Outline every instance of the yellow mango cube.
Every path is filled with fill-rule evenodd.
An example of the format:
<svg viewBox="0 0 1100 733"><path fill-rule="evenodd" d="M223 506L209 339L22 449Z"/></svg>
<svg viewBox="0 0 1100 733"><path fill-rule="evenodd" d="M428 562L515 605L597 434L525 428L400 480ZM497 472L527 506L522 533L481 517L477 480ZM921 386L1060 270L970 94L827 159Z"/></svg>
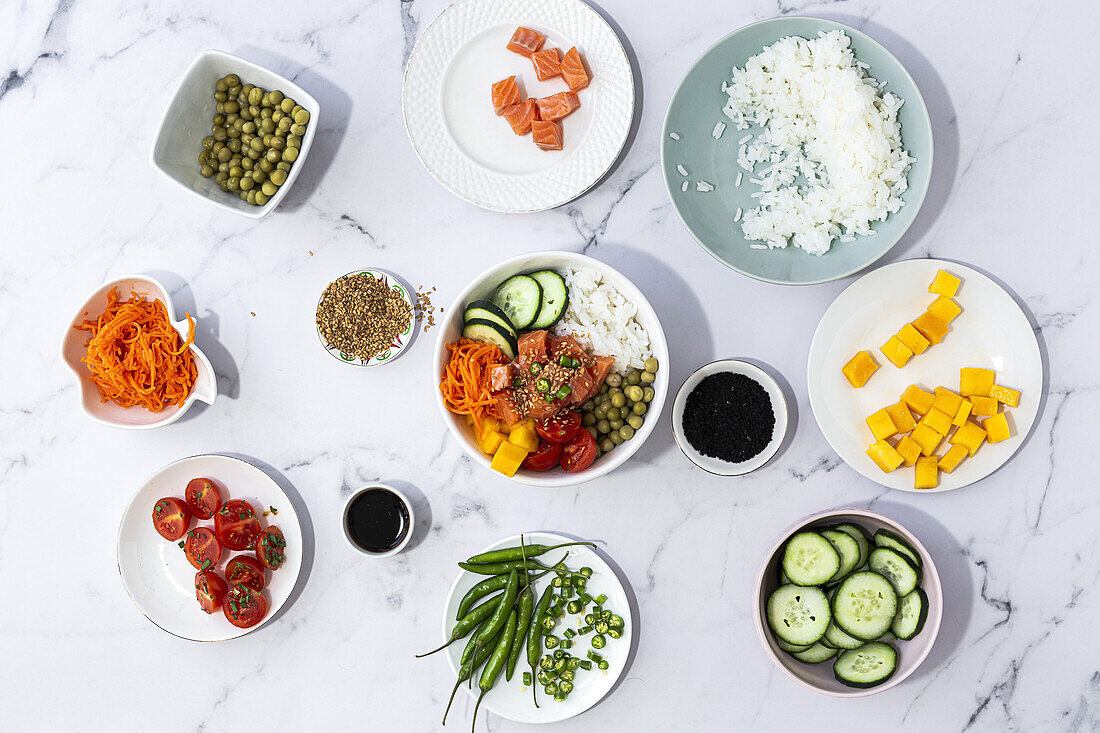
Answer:
<svg viewBox="0 0 1100 733"><path fill-rule="evenodd" d="M936 431L941 436L946 436L952 426L952 416L949 414L935 407L933 407L926 415L921 418L920 424L924 424Z"/></svg>
<svg viewBox="0 0 1100 733"><path fill-rule="evenodd" d="M889 413L889 414L898 433L908 433L915 427L916 422L905 403L901 401L884 409Z"/></svg>
<svg viewBox="0 0 1100 733"><path fill-rule="evenodd" d="M961 445L966 448L970 457L973 457L987 437L986 430L973 422L969 422L958 428L948 442L953 445Z"/></svg>
<svg viewBox="0 0 1100 733"><path fill-rule="evenodd" d="M883 408L864 419L866 423L877 441L881 441L896 434L897 429L887 409Z"/></svg>
<svg viewBox="0 0 1100 733"><path fill-rule="evenodd" d="M931 456L935 451L943 439L943 436L926 424L919 422L909 436L920 446L922 455L927 456Z"/></svg>
<svg viewBox="0 0 1100 733"><path fill-rule="evenodd" d="M960 393L965 396L975 396L988 397L990 390L994 385L995 374L993 370L981 368L965 368L960 368Z"/></svg>
<svg viewBox="0 0 1100 733"><path fill-rule="evenodd" d="M1011 437L1011 433L1006 413L1001 412L983 420L982 425L987 434L987 439L989 443L998 443Z"/></svg>
<svg viewBox="0 0 1100 733"><path fill-rule="evenodd" d="M927 311L916 318L912 323L916 330L929 340L932 345L939 344L947 334L949 330L948 324L934 314Z"/></svg>
<svg viewBox="0 0 1100 733"><path fill-rule="evenodd" d="M892 363L898 368L902 368L913 357L913 351L908 348L897 336L892 336L880 348L881 353Z"/></svg>
<svg viewBox="0 0 1100 733"><path fill-rule="evenodd" d="M973 403L967 399L963 399L961 404L952 421L953 425L961 427L968 419L973 409Z"/></svg>
<svg viewBox="0 0 1100 733"><path fill-rule="evenodd" d="M917 489L932 489L938 487L938 460L934 457L919 457L915 465L915 476L914 487Z"/></svg>
<svg viewBox="0 0 1100 733"><path fill-rule="evenodd" d="M509 441L504 441L500 446L496 452L491 463L491 468L509 477L513 477L528 454L527 450Z"/></svg>
<svg viewBox="0 0 1100 733"><path fill-rule="evenodd" d="M909 385L901 396L901 400L915 412L920 415L924 415L933 406L935 397L932 393L927 392L916 385Z"/></svg>
<svg viewBox="0 0 1100 733"><path fill-rule="evenodd" d="M869 446L866 451L868 455L879 467L883 472L887 473L891 472L901 465L904 459L900 453L892 446L884 440L878 440L877 442Z"/></svg>
<svg viewBox="0 0 1100 733"><path fill-rule="evenodd" d="M904 435L893 448L903 457L904 465L908 467L914 465L917 459L922 453L921 447L909 435Z"/></svg>
<svg viewBox="0 0 1100 733"><path fill-rule="evenodd" d="M930 345L929 340L924 337L911 323L906 323L897 334L897 338L916 355L922 354Z"/></svg>
<svg viewBox="0 0 1100 733"><path fill-rule="evenodd" d="M972 412L972 416L989 416L997 414L999 410L999 404L997 400L991 397L974 396L970 398L974 406Z"/></svg>
<svg viewBox="0 0 1100 733"><path fill-rule="evenodd" d="M496 431L490 431L484 433L482 437L479 441L479 446L483 452L490 455L494 455L501 445L506 439L505 435Z"/></svg>
<svg viewBox="0 0 1100 733"><path fill-rule="evenodd" d="M952 391L942 386L937 386L934 390L935 397L933 407L942 411L953 417L957 413L963 398Z"/></svg>
<svg viewBox="0 0 1100 733"><path fill-rule="evenodd" d="M852 387L859 389L867 382L879 366L869 352L864 350L859 352L842 367L842 372Z"/></svg>
<svg viewBox="0 0 1100 733"><path fill-rule="evenodd" d="M481 426L480 431L477 436L479 441L479 443L483 436L491 432L499 432L502 424L502 421L496 418L485 416L481 418Z"/></svg>
<svg viewBox="0 0 1100 733"><path fill-rule="evenodd" d="M1009 407L1014 408L1018 406L1021 394L1020 391L994 384L990 389L988 396L999 401Z"/></svg>
<svg viewBox="0 0 1100 733"><path fill-rule="evenodd" d="M962 312L962 308L953 300L949 297L939 296L926 310L946 323L950 323Z"/></svg>
<svg viewBox="0 0 1100 733"><path fill-rule="evenodd" d="M938 464L939 470L949 474L967 457L968 452L965 446L958 444L951 447L939 460Z"/></svg>
<svg viewBox="0 0 1100 733"><path fill-rule="evenodd" d="M528 420L513 427L507 439L509 442L518 446L529 452L537 450L539 443L539 439L532 420Z"/></svg>
<svg viewBox="0 0 1100 733"><path fill-rule="evenodd" d="M958 277L944 270L938 270L934 279L927 292L951 298L956 294L961 281Z"/></svg>

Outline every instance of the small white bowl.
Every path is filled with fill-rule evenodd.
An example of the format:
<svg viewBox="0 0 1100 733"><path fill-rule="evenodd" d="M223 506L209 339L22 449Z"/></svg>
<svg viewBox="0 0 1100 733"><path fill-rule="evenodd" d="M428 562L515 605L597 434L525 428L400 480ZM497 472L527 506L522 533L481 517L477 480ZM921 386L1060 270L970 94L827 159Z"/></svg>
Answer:
<svg viewBox="0 0 1100 733"><path fill-rule="evenodd" d="M396 337L395 343L386 351L367 360L347 354L328 344L317 326L317 335L323 348L332 356L343 363L366 368L389 364L406 349L413 339L417 321L416 311L411 297L412 291L400 278L392 273L377 269L363 268L348 272L336 279L341 279L350 275L363 274L373 277L399 293L410 309L410 320L408 328ZM318 308L323 295L323 289L318 301Z"/></svg>
<svg viewBox="0 0 1100 733"><path fill-rule="evenodd" d="M90 333L71 327L89 319L95 319L106 309L108 292L114 287L118 288L120 299L128 299L133 291L149 299L160 299L164 304L170 319L176 316L170 295L164 285L154 278L144 275L130 275L111 280L100 286L84 303L67 326L60 345L60 357L75 375L80 391L82 411L92 420L111 427L136 430L157 428L170 424L179 419L196 400L213 405L217 395L217 382L214 370L207 358L194 343L190 348L196 366L197 376L191 392L182 406L169 406L159 412L151 412L139 406L124 408L113 402L104 402L91 378L91 372L82 360L86 353L86 343ZM187 340L189 326L187 320L171 320L173 326L180 334L182 339Z"/></svg>
<svg viewBox="0 0 1100 733"><path fill-rule="evenodd" d="M474 461L491 470L491 457L483 453L477 444L472 430L461 417L450 412L445 405L439 388L440 378L450 358L446 344L457 341L461 335L465 307L470 301L489 297L499 284L512 275L543 269L585 268L595 271L638 307L637 320L649 334L653 355L660 363L654 384L655 396L648 409L642 428L636 431L635 436L601 457L583 471L568 474L558 467L544 473L520 469L511 479L519 483L548 488L577 485L608 474L627 460L639 449L657 425L669 388L670 361L666 338L656 313L640 291L630 280L609 265L588 256L566 251L544 251L514 257L500 262L484 271L460 292L443 316L435 346L431 387L440 413L451 432Z"/></svg>
<svg viewBox="0 0 1100 733"><path fill-rule="evenodd" d="M712 362L701 367L685 380L678 392L672 410L672 423L674 437L683 454L698 467L710 473L722 476L735 476L747 474L767 464L777 453L786 435L788 427L788 406L782 390L776 380L760 367L742 360L731 359ZM701 454L688 441L683 430L683 416L687 398L704 377L720 372L728 372L744 375L759 383L767 392L771 400L775 421L772 438L762 451L748 460L738 463L733 463Z"/></svg>
<svg viewBox="0 0 1100 733"><path fill-rule="evenodd" d="M180 79L162 117L150 151L150 164L167 178L193 194L224 210L255 219L263 218L275 209L290 189L304 165L320 122L320 107L315 99L295 83L261 66L219 50L204 50L192 63ZM294 100L310 113L310 118L298 157L291 167L286 180L264 206L255 206L242 200L235 194L223 192L212 178L204 178L200 173L198 159L204 137L210 134L216 102L213 97L216 81L230 73L237 74L242 80L267 90L278 90Z"/></svg>
<svg viewBox="0 0 1100 733"><path fill-rule="evenodd" d="M930 653L940 630L943 608L943 595L939 575L932 557L920 541L901 525L877 513L853 508L841 508L817 513L801 519L784 531L768 551L758 572L755 584L753 613L756 630L765 649L777 666L792 679L808 689L828 696L846 698L864 697L883 692L901 683L915 671ZM843 523L857 524L871 534L880 529L886 529L902 537L919 555L922 565L921 587L927 595L929 606L928 615L923 630L912 639L892 643L898 653L898 666L893 676L880 685L866 689L849 688L835 679L831 662L811 664L801 662L780 649L765 620L767 599L778 585L778 569L783 545L791 535L800 530L818 528Z"/></svg>
<svg viewBox="0 0 1100 733"><path fill-rule="evenodd" d="M409 543L415 531L416 519L412 503L405 494L393 486L378 481L367 485L352 493L345 502L341 517L341 524L345 538L352 548L369 557L376 558L386 558L400 553ZM349 509L354 500L363 493L375 489L385 490L395 495L403 502L408 514L408 527L404 537L397 546L384 552L373 552L366 549L357 544L352 537L348 528L347 518Z"/></svg>

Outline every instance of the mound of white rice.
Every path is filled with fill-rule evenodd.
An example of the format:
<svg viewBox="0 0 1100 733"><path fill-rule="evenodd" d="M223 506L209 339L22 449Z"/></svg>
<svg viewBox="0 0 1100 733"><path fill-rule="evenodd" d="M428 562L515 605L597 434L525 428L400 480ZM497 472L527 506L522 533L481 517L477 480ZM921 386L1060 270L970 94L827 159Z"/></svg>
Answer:
<svg viewBox="0 0 1100 733"><path fill-rule="evenodd" d="M813 40L796 37L783 38L748 60L744 69L733 68L732 84L722 84L729 98L723 112L743 130L754 124L762 128L752 140L739 145L738 164L755 175L750 182L759 183L760 190L752 194L760 205L744 213L742 227L745 237L775 248L793 244L813 254L824 254L837 237L849 242L857 235L873 235L871 221L882 221L905 205L900 196L907 188L907 172L914 159L902 147L898 112L904 101L890 93L882 93L882 86L866 72L868 65L855 59L847 34L836 29ZM800 187L795 181L801 175L805 183Z"/></svg>
<svg viewBox="0 0 1100 733"><path fill-rule="evenodd" d="M594 270L566 268L563 274L569 290L569 303L563 318L553 329L560 335L571 335L597 354L615 357L614 370L622 374L629 368L642 368L645 360L653 355L649 335L637 320L637 306L629 301L618 289L604 281L602 275Z"/></svg>

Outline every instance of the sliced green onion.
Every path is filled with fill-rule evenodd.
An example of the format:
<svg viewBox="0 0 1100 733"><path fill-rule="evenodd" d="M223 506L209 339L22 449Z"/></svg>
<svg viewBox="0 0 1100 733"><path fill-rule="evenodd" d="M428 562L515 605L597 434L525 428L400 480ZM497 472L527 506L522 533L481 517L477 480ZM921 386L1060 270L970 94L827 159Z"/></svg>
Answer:
<svg viewBox="0 0 1100 733"><path fill-rule="evenodd" d="M555 393L553 396L553 399L558 400L565 399L572 392L572 388L568 385L562 385Z"/></svg>

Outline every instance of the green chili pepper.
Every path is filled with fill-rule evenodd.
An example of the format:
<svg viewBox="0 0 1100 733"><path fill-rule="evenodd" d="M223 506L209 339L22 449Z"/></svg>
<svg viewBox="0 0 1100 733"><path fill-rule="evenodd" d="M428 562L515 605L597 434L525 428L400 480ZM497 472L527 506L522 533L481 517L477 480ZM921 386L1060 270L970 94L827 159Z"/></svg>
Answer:
<svg viewBox="0 0 1100 733"><path fill-rule="evenodd" d="M564 399L572 392L572 388L568 385L562 385L555 393L551 399L560 400Z"/></svg>
<svg viewBox="0 0 1100 733"><path fill-rule="evenodd" d="M551 546L539 544L523 545L521 539L521 545L489 551L468 558L466 562L472 564L480 564L513 561L522 561L525 556L529 560L553 550L571 546L586 545L595 548L595 543L588 541L574 541Z"/></svg>
<svg viewBox="0 0 1100 733"><path fill-rule="evenodd" d="M519 599L518 614L512 649L509 651L506 670L506 681L510 681L514 672L520 653L524 646L524 639L528 631L533 613L535 600L533 587L528 583L521 592ZM523 543L523 539L521 534L521 548Z"/></svg>
<svg viewBox="0 0 1100 733"><path fill-rule="evenodd" d="M531 374L536 375L540 373L543 369L542 365L536 362L531 364L530 369Z"/></svg>
<svg viewBox="0 0 1100 733"><path fill-rule="evenodd" d="M547 393L550 388L550 383L548 379L539 377L536 381L536 387L540 392Z"/></svg>
<svg viewBox="0 0 1100 733"><path fill-rule="evenodd" d="M523 570L525 564L530 568L540 571L547 571L552 569L533 560L527 560L526 563L522 560L512 560L506 562L484 563L478 563L462 562L458 563L459 567L469 572L482 575L506 575L513 570L519 572Z"/></svg>
<svg viewBox="0 0 1100 733"><path fill-rule="evenodd" d="M487 645L478 649L473 659L465 663L460 666L458 678L454 686L443 717L443 724L445 725L447 715L452 704L459 685L463 682L471 678L473 671L482 665L489 657L492 653L495 646L495 639L493 645ZM473 646L477 638L476 635L469 641L469 646Z"/></svg>
<svg viewBox="0 0 1100 733"><path fill-rule="evenodd" d="M500 631L514 605L518 589L518 575L514 569L510 573L504 592L499 597L499 602L477 637L480 643L487 643L490 639L495 638ZM466 662L466 658L460 661Z"/></svg>
<svg viewBox="0 0 1100 733"><path fill-rule="evenodd" d="M459 604L456 618L461 618L474 603L487 594L503 589L506 585L508 578L508 574L501 574L479 582L468 591ZM551 571L544 571L538 575L530 576L520 575L519 582L521 589L528 585L529 580L539 578Z"/></svg>
<svg viewBox="0 0 1100 733"><path fill-rule="evenodd" d="M494 685L505 665L514 640L514 636L516 621L516 612L513 608L506 619L503 633L497 642L481 675L479 685L481 692L475 705L471 727L471 733L475 730L477 711L485 695Z"/></svg>
<svg viewBox="0 0 1100 733"><path fill-rule="evenodd" d="M429 652L417 655L416 658L421 658L435 653L445 648L455 641L467 635L495 611L501 599L501 596L495 596L467 613L455 626L448 641L438 648Z"/></svg>
<svg viewBox="0 0 1100 733"><path fill-rule="evenodd" d="M527 641L527 657L529 664L533 670L536 664L540 665L542 622L553 595L552 589L548 587L544 592L535 608L531 619L530 630ZM538 707L537 696L533 688L533 696L536 707Z"/></svg>

